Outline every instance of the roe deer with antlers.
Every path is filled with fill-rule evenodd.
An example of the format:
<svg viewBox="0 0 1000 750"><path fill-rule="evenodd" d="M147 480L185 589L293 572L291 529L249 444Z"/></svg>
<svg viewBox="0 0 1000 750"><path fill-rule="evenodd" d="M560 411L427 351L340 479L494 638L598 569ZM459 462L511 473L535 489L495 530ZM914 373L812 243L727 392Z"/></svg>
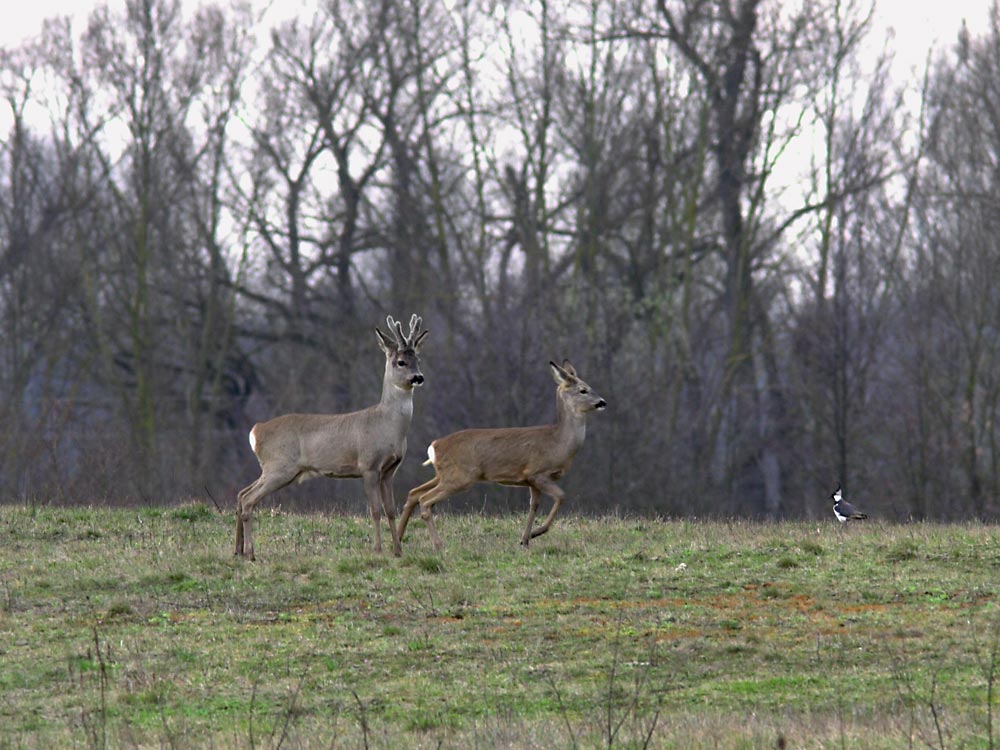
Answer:
<svg viewBox="0 0 1000 750"><path fill-rule="evenodd" d="M374 329L386 360L380 403L360 411L344 414L288 414L254 425L248 438L261 466L261 477L238 493L235 554L254 559L252 515L254 508L263 498L295 481L301 482L319 476L335 478L362 478L373 524L375 552L381 552L380 507L384 510L392 536L394 555L401 556L401 547L396 527L392 479L406 452L406 435L413 412L413 388L423 383L424 378L419 368L418 353L428 330L420 331L421 319L414 314L410 321L409 336L404 336L401 325L390 316L386 318L390 334Z"/></svg>
<svg viewBox="0 0 1000 750"><path fill-rule="evenodd" d="M530 506L528 518L520 543L527 547L530 540L548 531L565 495L555 481L565 473L585 439L587 414L592 411L605 409L607 403L579 377L569 360L564 360L562 367L550 361L553 376L557 384L557 420L555 424L520 428L467 429L433 441L428 449L429 463L434 465L435 477L410 491L399 521L399 538L403 538L410 516L418 503L435 548L439 550L443 547L433 524L433 505L478 482L487 482L528 487L530 491ZM542 492L553 498L551 511L541 525L532 529Z"/></svg>

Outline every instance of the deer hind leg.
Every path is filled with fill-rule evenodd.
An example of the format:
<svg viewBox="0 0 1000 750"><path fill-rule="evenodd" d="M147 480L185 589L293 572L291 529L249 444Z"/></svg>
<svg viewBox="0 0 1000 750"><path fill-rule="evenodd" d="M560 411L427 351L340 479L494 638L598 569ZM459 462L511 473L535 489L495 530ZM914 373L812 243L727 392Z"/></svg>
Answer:
<svg viewBox="0 0 1000 750"><path fill-rule="evenodd" d="M536 487L529 485L530 495L530 505L528 518L520 542L522 546L527 547L530 541L532 528L537 510L540 502L541 493Z"/></svg>
<svg viewBox="0 0 1000 750"><path fill-rule="evenodd" d="M555 517L560 506L565 498L565 494L556 483L546 477L544 478L535 478L530 486L539 490L549 495L553 498L553 505L549 513L540 526L530 532L530 538L534 538L543 534L547 533Z"/></svg>
<svg viewBox="0 0 1000 750"><path fill-rule="evenodd" d="M239 493L237 512L237 539L236 554L241 555L253 561L255 557L253 537L253 521L252 514L255 507L260 501L270 494L290 484L295 478L296 474L272 474L265 472L257 480Z"/></svg>
<svg viewBox="0 0 1000 750"><path fill-rule="evenodd" d="M236 521L235 556L242 556L244 553L244 522L241 516L242 512L244 498L257 487L261 479L259 478L253 482L238 493L237 500Z"/></svg>
<svg viewBox="0 0 1000 750"><path fill-rule="evenodd" d="M420 502L420 499L436 486L439 482L439 478L436 474L432 479L410 490L399 521L398 528L398 537L401 542L404 537L405 531L413 511Z"/></svg>

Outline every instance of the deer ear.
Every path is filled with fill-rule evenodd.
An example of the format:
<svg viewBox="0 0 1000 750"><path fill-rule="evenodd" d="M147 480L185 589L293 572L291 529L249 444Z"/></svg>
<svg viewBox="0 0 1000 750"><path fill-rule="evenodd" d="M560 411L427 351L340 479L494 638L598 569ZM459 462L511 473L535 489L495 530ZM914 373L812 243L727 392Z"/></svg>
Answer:
<svg viewBox="0 0 1000 750"><path fill-rule="evenodd" d="M559 385L564 386L572 385L575 380L574 376L558 365L554 362L550 361L550 365L554 379Z"/></svg>
<svg viewBox="0 0 1000 750"><path fill-rule="evenodd" d="M568 359L564 359L562 365L562 369L571 376L578 379L578 374L574 367Z"/></svg>
<svg viewBox="0 0 1000 750"><path fill-rule="evenodd" d="M416 338L412 345L412 346L415 351L419 351L423 340L427 335L430 331L425 329Z"/></svg>
<svg viewBox="0 0 1000 750"><path fill-rule="evenodd" d="M375 327L375 333L376 333L379 345L383 352L389 357L397 348L394 341L377 327Z"/></svg>

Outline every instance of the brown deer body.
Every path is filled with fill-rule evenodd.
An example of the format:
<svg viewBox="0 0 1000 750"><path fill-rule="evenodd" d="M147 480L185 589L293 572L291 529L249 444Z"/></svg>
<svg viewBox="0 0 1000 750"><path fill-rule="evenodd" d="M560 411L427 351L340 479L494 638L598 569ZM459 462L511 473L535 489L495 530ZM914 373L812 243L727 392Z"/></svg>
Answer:
<svg viewBox="0 0 1000 750"><path fill-rule="evenodd" d="M547 532L566 495L555 482L567 471L586 436L586 417L591 411L604 409L607 403L580 378L569 361L565 360L562 366L549 362L557 385L557 419L556 424L526 427L463 430L433 441L428 450L429 461L435 467L435 477L410 491L399 521L399 538L403 538L410 516L418 504L435 548L439 550L443 547L433 524L433 505L479 482L528 487L530 491L529 515L520 543L526 547L531 539ZM553 506L547 517L537 528L532 528L542 493L552 496Z"/></svg>
<svg viewBox="0 0 1000 750"><path fill-rule="evenodd" d="M363 410L345 414L288 414L254 425L249 436L251 446L261 466L261 476L238 493L237 502L235 554L255 559L252 514L255 506L268 495L290 484L321 476L336 478L362 478L374 529L374 549L381 552L380 509L384 510L392 536L394 555L402 554L395 522L395 508L392 486L393 477L406 452L406 437L413 411L412 389L424 382L417 354L427 331L420 332L421 319L412 315L409 336L405 336L399 323L388 317L389 335L376 328L378 342L386 357L381 401Z"/></svg>

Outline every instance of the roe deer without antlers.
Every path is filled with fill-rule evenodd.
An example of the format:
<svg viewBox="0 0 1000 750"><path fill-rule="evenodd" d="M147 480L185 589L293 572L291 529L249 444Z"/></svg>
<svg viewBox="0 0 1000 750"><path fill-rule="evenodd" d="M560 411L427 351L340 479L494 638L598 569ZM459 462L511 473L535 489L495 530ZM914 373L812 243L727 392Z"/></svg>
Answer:
<svg viewBox="0 0 1000 750"><path fill-rule="evenodd" d="M261 466L261 477L238 493L235 554L255 559L252 522L253 509L263 498L295 481L301 482L319 476L335 478L362 478L373 524L375 552L381 552L380 506L385 512L392 537L394 555L401 556L401 546L396 528L392 479L406 452L406 435L413 412L412 389L425 381L419 369L418 352L428 331L420 331L421 319L414 314L411 318L409 336L404 336L402 328L391 316L387 317L389 336L375 327L378 342L386 358L381 399L379 403L360 411L344 414L288 414L254 425L248 438Z"/></svg>
<svg viewBox="0 0 1000 750"><path fill-rule="evenodd" d="M399 538L403 538L411 514L419 503L435 549L443 548L433 523L433 505L478 482L487 482L528 487L530 491L530 506L528 518L520 543L527 547L530 540L548 531L566 495L555 482L565 473L585 439L587 413L606 408L606 401L581 380L569 360L564 360L563 365L550 364L557 387L557 420L555 424L529 427L462 430L434 441L428 449L429 463L435 467L435 477L410 491L399 521ZM553 498L552 508L542 525L532 529L542 492Z"/></svg>

